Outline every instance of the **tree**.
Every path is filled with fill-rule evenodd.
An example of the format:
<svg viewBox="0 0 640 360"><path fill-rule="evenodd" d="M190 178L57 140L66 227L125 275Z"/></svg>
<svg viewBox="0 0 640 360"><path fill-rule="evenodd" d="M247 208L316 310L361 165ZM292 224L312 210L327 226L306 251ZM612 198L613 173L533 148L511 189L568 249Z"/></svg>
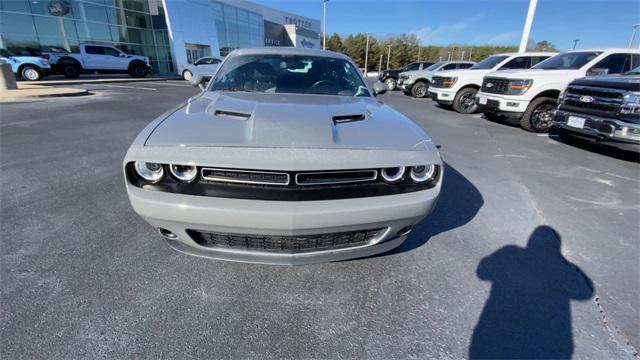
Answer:
<svg viewBox="0 0 640 360"><path fill-rule="evenodd" d="M544 40L542 41L536 42L534 46L529 48L530 51L551 51L555 52L558 51L552 43L548 41Z"/></svg>
<svg viewBox="0 0 640 360"><path fill-rule="evenodd" d="M341 37L337 33L333 33L327 40L326 45L326 49L329 50L337 52L343 52L343 45Z"/></svg>

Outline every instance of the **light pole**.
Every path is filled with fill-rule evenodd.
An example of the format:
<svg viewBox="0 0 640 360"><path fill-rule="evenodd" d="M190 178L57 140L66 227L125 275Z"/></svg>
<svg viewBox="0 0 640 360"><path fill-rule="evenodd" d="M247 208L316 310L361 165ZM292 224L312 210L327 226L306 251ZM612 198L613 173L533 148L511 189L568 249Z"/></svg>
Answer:
<svg viewBox="0 0 640 360"><path fill-rule="evenodd" d="M537 0L530 0L527 15L525 22L519 47L519 52L525 52L526 50L532 24L532 23L536 9L537 4Z"/></svg>
<svg viewBox="0 0 640 360"><path fill-rule="evenodd" d="M379 68L378 73L379 74L381 73L381 69L383 57L383 54L380 54L379 64Z"/></svg>
<svg viewBox="0 0 640 360"><path fill-rule="evenodd" d="M421 47L422 46L418 45L418 57L417 61L419 62L421 59Z"/></svg>
<svg viewBox="0 0 640 360"><path fill-rule="evenodd" d="M323 30L322 28L323 36L323 50L326 50L326 12L327 2L330 0L323 0Z"/></svg>
<svg viewBox="0 0 640 360"><path fill-rule="evenodd" d="M366 41L365 60L365 64L364 69L365 67L364 73L365 78L368 75L366 75L368 68L368 61L369 43L369 38L370 34L368 31L366 34L367 36Z"/></svg>
<svg viewBox="0 0 640 360"><path fill-rule="evenodd" d="M573 50L575 50L579 41L581 40L579 39L574 39L573 42Z"/></svg>
<svg viewBox="0 0 640 360"><path fill-rule="evenodd" d="M629 47L630 49L633 45L633 41L634 43L636 33L638 28L640 28L640 24L635 24L633 25L632 26L632 33L629 45ZM640 45L639 43L639 47L640 49Z"/></svg>
<svg viewBox="0 0 640 360"><path fill-rule="evenodd" d="M387 61L387 65L386 69L389 70L390 56L391 45L386 46L388 47Z"/></svg>

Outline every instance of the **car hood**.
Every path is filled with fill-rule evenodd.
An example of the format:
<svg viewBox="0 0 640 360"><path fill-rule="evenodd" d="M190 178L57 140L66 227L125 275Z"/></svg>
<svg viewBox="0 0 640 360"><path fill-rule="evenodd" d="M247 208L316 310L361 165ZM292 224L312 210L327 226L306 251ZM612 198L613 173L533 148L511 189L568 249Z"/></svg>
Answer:
<svg viewBox="0 0 640 360"><path fill-rule="evenodd" d="M13 56L12 58L16 60L20 63L41 63L46 60L45 59L41 57L31 56Z"/></svg>
<svg viewBox="0 0 640 360"><path fill-rule="evenodd" d="M606 87L631 91L640 91L640 75L626 74L618 74L614 75L592 76L577 79L571 83L573 85L579 85L601 87Z"/></svg>
<svg viewBox="0 0 640 360"><path fill-rule="evenodd" d="M491 77L517 79L539 78L543 77L552 78L564 75L569 75L577 77L584 75L584 71L580 70L554 70L532 69L526 70L506 70L491 72L484 76Z"/></svg>
<svg viewBox="0 0 640 360"><path fill-rule="evenodd" d="M448 70L439 72L438 74L434 74L434 76L446 77L450 77L469 78L476 77L481 78L492 70L480 69L465 69L463 70Z"/></svg>
<svg viewBox="0 0 640 360"><path fill-rule="evenodd" d="M318 95L250 93L238 92L206 92L190 99L188 103L171 114L155 128L145 142L145 146L215 146L258 147L272 148L379 149L411 150L422 146L423 142L431 140L415 123L398 112L370 97L355 97Z"/></svg>

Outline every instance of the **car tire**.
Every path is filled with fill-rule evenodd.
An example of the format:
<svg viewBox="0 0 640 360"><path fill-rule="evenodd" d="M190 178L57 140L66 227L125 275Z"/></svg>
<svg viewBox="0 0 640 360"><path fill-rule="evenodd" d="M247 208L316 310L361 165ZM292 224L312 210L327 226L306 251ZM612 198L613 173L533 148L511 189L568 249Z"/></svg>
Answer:
<svg viewBox="0 0 640 360"><path fill-rule="evenodd" d="M422 81L417 81L412 85L411 90L411 95L414 97L419 98L423 98L427 96L428 90L428 84Z"/></svg>
<svg viewBox="0 0 640 360"><path fill-rule="evenodd" d="M36 81L41 79L42 77L42 73L39 68L35 66L28 65L23 67L20 70L20 75L24 80L31 81Z"/></svg>
<svg viewBox="0 0 640 360"><path fill-rule="evenodd" d="M453 109L457 112L463 114L472 114L478 111L478 106L475 101L475 96L478 90L473 88L468 87L461 90L457 93L454 99L453 105Z"/></svg>
<svg viewBox="0 0 640 360"><path fill-rule="evenodd" d="M148 72L147 68L141 63L134 63L130 65L129 70L129 75L134 78L143 78L147 76Z"/></svg>
<svg viewBox="0 0 640 360"><path fill-rule="evenodd" d="M520 121L521 127L526 130L537 133L547 133L553 124L553 118L555 110L557 106L557 101L555 98L545 97L539 97L530 102Z"/></svg>
<svg viewBox="0 0 640 360"><path fill-rule="evenodd" d="M61 70L62 73L65 78L78 78L80 75L80 67L76 64L71 63L67 63L62 65Z"/></svg>
<svg viewBox="0 0 640 360"><path fill-rule="evenodd" d="M182 74L183 79L187 81L189 81L192 77L193 76L192 72L188 70L184 70Z"/></svg>
<svg viewBox="0 0 640 360"><path fill-rule="evenodd" d="M393 91L396 90L397 86L397 82L396 79L390 77L385 80L384 81L384 82L387 86L389 91Z"/></svg>

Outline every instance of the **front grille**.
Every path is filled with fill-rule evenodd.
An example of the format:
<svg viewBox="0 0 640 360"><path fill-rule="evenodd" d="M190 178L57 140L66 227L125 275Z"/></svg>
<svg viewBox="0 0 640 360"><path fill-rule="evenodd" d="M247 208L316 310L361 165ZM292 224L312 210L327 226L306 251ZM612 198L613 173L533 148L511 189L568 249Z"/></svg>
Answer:
<svg viewBox="0 0 640 360"><path fill-rule="evenodd" d="M436 88L440 88L443 87L443 80L445 79L439 76L433 76L432 79L432 83L431 81L430 87Z"/></svg>
<svg viewBox="0 0 640 360"><path fill-rule="evenodd" d="M486 93L503 94L507 93L509 85L509 80L500 78L489 78L485 77L482 84L481 91Z"/></svg>
<svg viewBox="0 0 640 360"><path fill-rule="evenodd" d="M248 170L226 169L210 168L204 168L201 170L202 178L207 181L222 182L271 185L289 185L289 174L286 173Z"/></svg>
<svg viewBox="0 0 640 360"><path fill-rule="evenodd" d="M355 171L313 172L307 172L297 173L295 177L295 181L297 185L307 186L310 185L324 185L373 181L377 178L377 170L353 170Z"/></svg>
<svg viewBox="0 0 640 360"><path fill-rule="evenodd" d="M614 131L615 130L613 126L609 124L603 123L603 122L591 119L586 119L584 124L584 128L589 128L598 131L598 132L611 135Z"/></svg>
<svg viewBox="0 0 640 360"><path fill-rule="evenodd" d="M194 230L189 229L187 232L195 242L202 246L217 248L225 248L232 249L282 253L300 253L345 248L359 246L368 244L382 233L385 229L379 228L380 229L363 230L347 232L332 233L292 236L258 235L223 233Z"/></svg>
<svg viewBox="0 0 640 360"><path fill-rule="evenodd" d="M620 112L623 101L624 91L620 90L613 90L583 86L569 86L565 92L561 108L567 110L571 110L579 112L583 112L606 116L615 116Z"/></svg>

